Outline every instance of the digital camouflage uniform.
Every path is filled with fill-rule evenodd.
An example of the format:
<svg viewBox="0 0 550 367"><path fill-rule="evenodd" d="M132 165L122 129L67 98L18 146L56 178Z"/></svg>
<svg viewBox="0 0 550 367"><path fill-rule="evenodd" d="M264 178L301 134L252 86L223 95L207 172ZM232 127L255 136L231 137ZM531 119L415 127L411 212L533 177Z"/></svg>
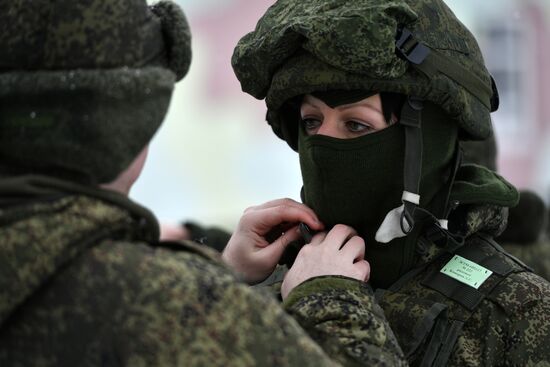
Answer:
<svg viewBox="0 0 550 367"><path fill-rule="evenodd" d="M507 208L518 204L517 190L498 175L480 166L467 164L459 166L458 139L485 139L491 136L490 112L498 108L498 94L475 39L441 0L352 1L340 0L278 0L260 19L255 29L240 40L234 51L232 64L243 90L256 98L266 100L268 122L277 136L283 139L302 156L299 131L299 113L295 107L304 94L355 90L401 93L409 97L403 108L413 109L413 125L396 127L407 131L406 144L419 141L409 140L408 132L422 124L430 127L451 122L460 129L449 147L454 153L434 202L415 204L413 214L425 214L426 221L419 220L404 240L397 238L386 245L389 252L412 250L412 261L389 286L376 289L376 297L411 366L529 366L550 364L550 284L508 254L493 239L505 228ZM485 274L488 278L478 281L450 277L455 263L467 264L457 268ZM434 146L426 144L422 158L408 162L427 168L433 159ZM276 284L283 278L281 266L264 284ZM422 120L423 112L429 118L438 107L442 110L434 121ZM321 137L316 141L334 145L339 138ZM441 213L431 214L428 210L437 209L440 202L446 203ZM401 113L401 119L410 124L411 112ZM338 182L338 177L321 176L318 180ZM372 244L366 241L366 260L371 262L368 252ZM448 219L448 229L444 223L436 218ZM340 179L342 187L349 184L345 179ZM431 136L425 127L423 138ZM407 148L404 159L411 158ZM448 201L441 193L449 192ZM410 177L405 166L405 180ZM353 140L365 141L363 136Z"/></svg>
<svg viewBox="0 0 550 367"><path fill-rule="evenodd" d="M0 213L0 366L276 366L363 365L403 365L402 353L369 288L359 282L339 277L317 278L298 286L282 307L268 295L257 292L237 280L211 251L191 242L159 243L159 226L152 214L119 193L98 188L98 184L110 182L131 163L152 137L166 113L174 83L185 75L190 61L189 29L180 8L167 1L148 8L143 0L104 0L82 1L16 0L0 3Z"/></svg>
<svg viewBox="0 0 550 367"><path fill-rule="evenodd" d="M285 309L325 348L326 352L311 340L300 326L268 295L258 293L236 279L221 263L219 257L204 247L191 243L158 243L158 223L150 212L118 194L45 177L29 176L1 180L0 198L21 197L20 202L4 207L0 213L0 283L0 366L144 365L250 366L345 365L400 365L399 349L369 288L350 279L318 278L302 284L284 304Z"/></svg>

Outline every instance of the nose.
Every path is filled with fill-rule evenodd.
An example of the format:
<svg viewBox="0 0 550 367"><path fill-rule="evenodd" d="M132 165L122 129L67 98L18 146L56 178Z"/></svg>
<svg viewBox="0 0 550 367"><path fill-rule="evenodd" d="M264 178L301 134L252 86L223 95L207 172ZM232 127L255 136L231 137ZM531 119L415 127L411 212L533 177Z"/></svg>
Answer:
<svg viewBox="0 0 550 367"><path fill-rule="evenodd" d="M344 138L344 136L340 136L343 134L339 131L338 121L334 117L326 116L325 116L321 125L317 131L316 134L328 136L336 138Z"/></svg>

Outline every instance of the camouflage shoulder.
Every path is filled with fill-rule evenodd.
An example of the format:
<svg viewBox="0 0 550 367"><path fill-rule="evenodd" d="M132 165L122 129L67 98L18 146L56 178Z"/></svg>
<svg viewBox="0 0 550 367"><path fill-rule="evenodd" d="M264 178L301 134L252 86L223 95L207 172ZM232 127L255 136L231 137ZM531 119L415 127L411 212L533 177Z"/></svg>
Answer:
<svg viewBox="0 0 550 367"><path fill-rule="evenodd" d="M526 271L524 272L514 273L505 278L489 295L489 299L500 305L509 317L515 317L523 312L528 312L530 308L550 302L550 283L538 275L531 272Z"/></svg>
<svg viewBox="0 0 550 367"><path fill-rule="evenodd" d="M550 342L550 321L548 315L550 315L550 284L538 275L530 272L520 272L507 277L499 286L492 299L497 303L507 316L507 321L495 327L503 339L505 344L503 360L510 366L520 365L525 366L550 366L550 350L548 346Z"/></svg>
<svg viewBox="0 0 550 367"><path fill-rule="evenodd" d="M500 275L503 277L502 281L498 282L488 295L488 299L496 303L502 307L509 316L517 315L524 308L534 304L548 302L550 299L550 283L539 276L533 273L531 268L523 262L521 258L515 257L498 244L489 236L480 233L478 236L474 236L469 239L469 244L485 257L484 261L489 263L500 264L493 269L495 271L505 271Z"/></svg>

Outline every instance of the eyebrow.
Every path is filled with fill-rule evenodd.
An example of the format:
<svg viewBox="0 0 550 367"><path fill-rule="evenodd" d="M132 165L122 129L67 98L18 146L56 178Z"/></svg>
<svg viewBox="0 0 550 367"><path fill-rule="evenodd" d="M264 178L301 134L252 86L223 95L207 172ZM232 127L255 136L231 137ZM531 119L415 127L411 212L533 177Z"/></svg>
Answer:
<svg viewBox="0 0 550 367"><path fill-rule="evenodd" d="M343 110L347 110L352 108L356 108L360 107L367 108L374 111L381 113L383 113L382 110L380 110L370 104L366 103L365 102L361 103L356 102L356 103L342 105L335 107L338 109Z"/></svg>
<svg viewBox="0 0 550 367"><path fill-rule="evenodd" d="M341 106L336 106L335 109L346 110L354 108L366 108L373 111L380 113L383 113L383 111L378 109L371 105L367 103L363 102L364 103L355 102L355 103L340 105ZM302 106L304 105L308 105L315 108L320 110L322 108L314 103L316 102L314 102L306 100L302 102Z"/></svg>

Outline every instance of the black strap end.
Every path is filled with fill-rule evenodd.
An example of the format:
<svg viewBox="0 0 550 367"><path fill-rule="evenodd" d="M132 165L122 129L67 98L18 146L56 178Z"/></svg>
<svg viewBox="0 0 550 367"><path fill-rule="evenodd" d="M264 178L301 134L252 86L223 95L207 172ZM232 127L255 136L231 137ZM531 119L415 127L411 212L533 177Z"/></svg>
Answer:
<svg viewBox="0 0 550 367"><path fill-rule="evenodd" d="M416 65L421 64L426 58L430 54L430 49L425 45L415 39L411 31L406 28L401 28L398 32L396 39L396 47L397 55L402 58L407 60L412 63Z"/></svg>

